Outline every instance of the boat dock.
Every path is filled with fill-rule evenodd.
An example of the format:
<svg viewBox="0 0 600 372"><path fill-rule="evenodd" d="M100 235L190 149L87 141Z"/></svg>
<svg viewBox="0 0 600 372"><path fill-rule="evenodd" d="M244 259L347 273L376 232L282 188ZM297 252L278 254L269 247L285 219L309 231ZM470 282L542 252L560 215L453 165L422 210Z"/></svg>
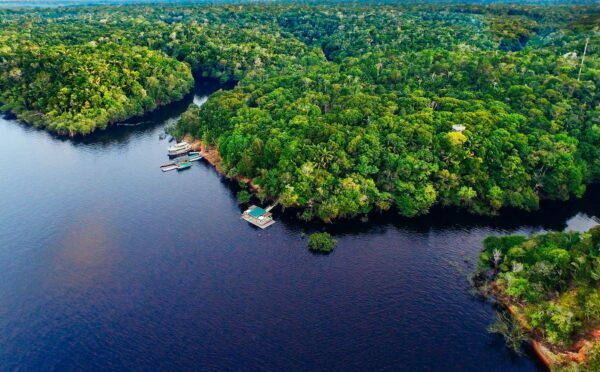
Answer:
<svg viewBox="0 0 600 372"><path fill-rule="evenodd" d="M247 210L242 213L241 219L242 219L262 229L264 229L276 223L275 222L270 211L279 203L277 202L272 205L264 209L255 205L250 206Z"/></svg>
<svg viewBox="0 0 600 372"><path fill-rule="evenodd" d="M191 167L191 162L200 160L202 157L199 152L191 152L187 155L181 156L176 158L171 161L160 166L160 169L164 172L175 170L181 170L186 169Z"/></svg>

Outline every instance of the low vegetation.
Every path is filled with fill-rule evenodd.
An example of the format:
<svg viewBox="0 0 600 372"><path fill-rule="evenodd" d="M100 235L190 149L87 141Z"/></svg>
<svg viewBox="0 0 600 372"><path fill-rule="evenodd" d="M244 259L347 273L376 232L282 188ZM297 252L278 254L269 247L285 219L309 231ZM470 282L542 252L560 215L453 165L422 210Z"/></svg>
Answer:
<svg viewBox="0 0 600 372"><path fill-rule="evenodd" d="M244 190L240 190L236 195L237 199L239 204L247 204L249 203L251 199L251 195L248 191Z"/></svg>
<svg viewBox="0 0 600 372"><path fill-rule="evenodd" d="M527 334L517 320L504 312L496 312L497 320L488 327L488 331L491 333L495 333L501 335L505 340L506 346L519 355L522 355L522 344L528 340Z"/></svg>
<svg viewBox="0 0 600 372"><path fill-rule="evenodd" d="M321 233L314 233L309 236L308 243L309 249L312 251L322 253L330 253L336 247L337 242L329 233L323 232Z"/></svg>

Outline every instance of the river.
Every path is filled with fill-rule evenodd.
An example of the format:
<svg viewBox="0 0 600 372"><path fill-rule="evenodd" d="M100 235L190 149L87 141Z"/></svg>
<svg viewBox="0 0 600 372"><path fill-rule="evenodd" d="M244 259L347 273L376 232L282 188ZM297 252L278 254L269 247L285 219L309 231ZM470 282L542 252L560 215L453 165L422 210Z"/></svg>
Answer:
<svg viewBox="0 0 600 372"><path fill-rule="evenodd" d="M431 215L411 220L387 214L365 223L351 222L328 227L338 240L338 248L328 256L309 253L305 235L324 226L304 223L276 211L277 223L263 232L241 220L234 187L202 160L186 171L161 173L158 166L166 160L167 141L158 139L166 123L174 120L193 100L200 105L216 87L209 83L197 87L195 96L134 121L77 141L61 138L2 117L0 121L0 370L281 370L534 371L541 368L536 358L512 356L500 338L485 331L494 316L493 306L472 296L466 276L473 271L482 240L490 234L529 233L551 229L586 229L595 224L593 216L600 216L600 188L591 188L583 199L567 203L544 203L540 213L507 212L498 218L475 217L453 210L435 210Z"/></svg>

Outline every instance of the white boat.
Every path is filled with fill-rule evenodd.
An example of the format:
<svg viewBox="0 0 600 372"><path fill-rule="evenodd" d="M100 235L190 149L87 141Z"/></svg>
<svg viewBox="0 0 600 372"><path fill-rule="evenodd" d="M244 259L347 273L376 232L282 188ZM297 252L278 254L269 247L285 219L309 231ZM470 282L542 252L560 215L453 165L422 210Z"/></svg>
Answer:
<svg viewBox="0 0 600 372"><path fill-rule="evenodd" d="M174 163L169 163L161 166L160 169L164 172L165 172L177 169L177 165Z"/></svg>
<svg viewBox="0 0 600 372"><path fill-rule="evenodd" d="M186 142L181 142L169 147L168 150L168 155L171 156L176 156L186 154L192 150L192 149L191 145Z"/></svg>

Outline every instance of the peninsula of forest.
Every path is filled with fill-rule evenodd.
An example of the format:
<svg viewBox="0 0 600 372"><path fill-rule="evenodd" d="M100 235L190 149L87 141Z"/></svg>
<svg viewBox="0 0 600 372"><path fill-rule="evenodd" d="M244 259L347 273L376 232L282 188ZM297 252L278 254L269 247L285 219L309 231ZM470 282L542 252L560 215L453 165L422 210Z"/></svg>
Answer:
<svg viewBox="0 0 600 372"><path fill-rule="evenodd" d="M484 242L484 249L480 256L478 273L475 277L475 282L482 293L496 300L508 311L508 315L500 314L497 322L489 329L505 336L508 345L518 351L523 340L531 342L535 351L548 366L557 371L600 371L600 225L585 233L571 232L554 232L536 235L529 238L522 236L488 237Z"/></svg>
<svg viewBox="0 0 600 372"><path fill-rule="evenodd" d="M236 87L214 93L202 107L191 106L174 129L175 136L192 136L219 159L219 171L232 179L251 180L258 198L277 198L283 207L296 209L302 219L338 220L393 209L405 217L426 214L434 205L459 207L478 214L496 214L503 208L535 210L542 199L564 200L583 195L587 185L600 180L600 57L600 5L555 6L523 5L390 4L354 3L296 5L292 4L108 6L0 10L0 109L14 113L21 121L64 135L84 135L181 99L192 90L195 79L213 78Z"/></svg>

